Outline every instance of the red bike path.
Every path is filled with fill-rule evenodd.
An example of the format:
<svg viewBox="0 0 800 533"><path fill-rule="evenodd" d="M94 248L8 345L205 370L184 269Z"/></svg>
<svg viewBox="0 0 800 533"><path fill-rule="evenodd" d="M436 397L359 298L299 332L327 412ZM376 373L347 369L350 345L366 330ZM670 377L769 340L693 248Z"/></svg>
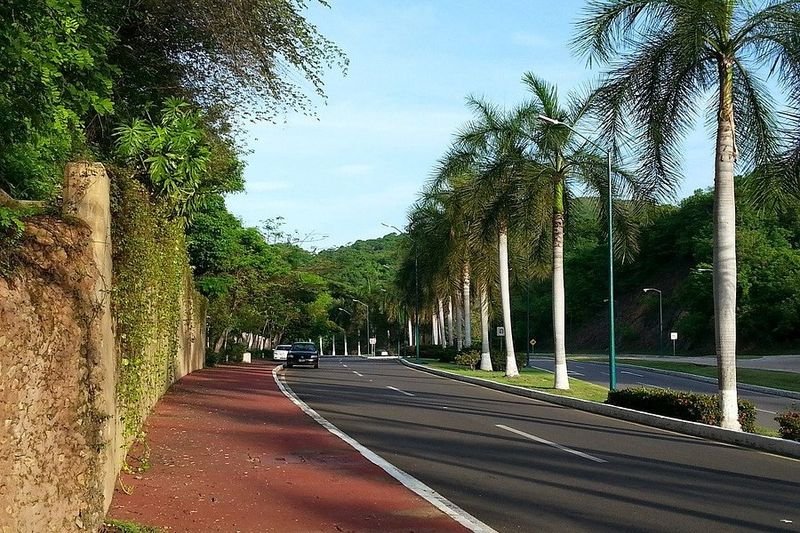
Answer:
<svg viewBox="0 0 800 533"><path fill-rule="evenodd" d="M363 531L398 532L464 532L465 528L408 489L306 415L280 392L272 376L273 363L246 365L230 365L196 371L177 382L160 401L146 423L150 467L141 473L121 473L108 516L176 532L359 532ZM140 455L141 447L128 456Z"/></svg>

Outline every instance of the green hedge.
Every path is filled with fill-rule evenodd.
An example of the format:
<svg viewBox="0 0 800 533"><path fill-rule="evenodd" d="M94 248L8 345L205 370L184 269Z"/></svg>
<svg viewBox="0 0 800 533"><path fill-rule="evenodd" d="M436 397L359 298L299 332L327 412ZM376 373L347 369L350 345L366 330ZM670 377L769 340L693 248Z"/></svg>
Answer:
<svg viewBox="0 0 800 533"><path fill-rule="evenodd" d="M800 410L796 407L779 414L775 419L779 424L779 432L782 438L791 440L800 441Z"/></svg>
<svg viewBox="0 0 800 533"><path fill-rule="evenodd" d="M420 358L437 359L442 362L454 362L456 356L458 352L454 347L443 348L437 345L420 345ZM409 358L416 357L416 350L414 346L407 346L402 348L401 352L404 357Z"/></svg>
<svg viewBox="0 0 800 533"><path fill-rule="evenodd" d="M638 387L618 390L609 392L607 403L613 405L619 406L669 417L712 425L720 425L721 411L718 396L654 388ZM738 404L739 408L739 421L744 431L755 432L756 409L752 402L745 400L740 400Z"/></svg>

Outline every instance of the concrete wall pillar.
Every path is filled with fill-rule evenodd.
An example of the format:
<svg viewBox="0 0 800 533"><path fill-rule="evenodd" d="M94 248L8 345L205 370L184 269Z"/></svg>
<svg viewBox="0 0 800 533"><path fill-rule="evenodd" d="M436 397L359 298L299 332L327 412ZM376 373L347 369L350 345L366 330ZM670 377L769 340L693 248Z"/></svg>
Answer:
<svg viewBox="0 0 800 533"><path fill-rule="evenodd" d="M110 182L104 167L101 163L75 162L66 164L63 194L63 214L75 216L87 224L91 230L91 245L98 275L93 292L93 299L97 313L94 318L99 324L99 338L93 341L98 343L97 352L100 356L92 367L90 381L95 387L94 403L98 412L107 415L102 430L102 438L106 444L99 453L101 467L104 477L102 481L105 510L110 505L118 471L125 454L116 407L116 365L115 340L111 310L112 262L110 198Z"/></svg>

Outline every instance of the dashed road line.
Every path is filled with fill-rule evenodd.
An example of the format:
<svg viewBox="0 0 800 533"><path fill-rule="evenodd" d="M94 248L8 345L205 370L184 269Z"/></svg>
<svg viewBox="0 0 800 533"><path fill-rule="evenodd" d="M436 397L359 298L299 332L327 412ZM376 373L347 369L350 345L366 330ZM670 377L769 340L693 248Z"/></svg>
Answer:
<svg viewBox="0 0 800 533"><path fill-rule="evenodd" d="M626 374L638 377L644 377L643 375L628 371L624 370L623 370L619 373L624 374Z"/></svg>
<svg viewBox="0 0 800 533"><path fill-rule="evenodd" d="M360 373L356 371L354 371L352 372L360 377L362 377L364 376Z"/></svg>
<svg viewBox="0 0 800 533"><path fill-rule="evenodd" d="M558 449L565 452L599 463L607 463L608 461L561 445L556 443L504 425L498 424L495 427L511 432L529 439Z"/></svg>
<svg viewBox="0 0 800 533"><path fill-rule="evenodd" d="M387 388L408 396L414 397L415 395L411 393L404 391L392 386L387 386Z"/></svg>

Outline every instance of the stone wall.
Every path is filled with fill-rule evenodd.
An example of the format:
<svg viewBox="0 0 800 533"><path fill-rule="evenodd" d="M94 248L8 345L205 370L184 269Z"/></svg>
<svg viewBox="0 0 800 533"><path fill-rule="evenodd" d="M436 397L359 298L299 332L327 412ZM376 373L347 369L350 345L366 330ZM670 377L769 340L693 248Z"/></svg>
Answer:
<svg viewBox="0 0 800 533"><path fill-rule="evenodd" d="M124 435L118 400L119 358L111 306L112 282L109 179L101 164L76 163L68 166L65 173L64 208L66 217L39 217L28 222L19 250L14 253L15 271L0 280L0 468L0 532L96 531L111 501L116 480L131 440ZM175 379L203 366L205 341L205 301L194 291L191 276L187 271L180 292L180 321L175 333L173 366ZM143 391L148 397L147 414L165 388L161 383L157 392Z"/></svg>
<svg viewBox="0 0 800 533"><path fill-rule="evenodd" d="M101 356L98 350L99 331L92 294L97 275L90 250L88 227L41 217L28 223L18 258L19 266L12 279L0 279L0 477L0 532L69 531L92 525L102 518L103 507L102 470L97 451L102 448L101 428L104 420L95 407L97 388L91 384L91 373Z"/></svg>

